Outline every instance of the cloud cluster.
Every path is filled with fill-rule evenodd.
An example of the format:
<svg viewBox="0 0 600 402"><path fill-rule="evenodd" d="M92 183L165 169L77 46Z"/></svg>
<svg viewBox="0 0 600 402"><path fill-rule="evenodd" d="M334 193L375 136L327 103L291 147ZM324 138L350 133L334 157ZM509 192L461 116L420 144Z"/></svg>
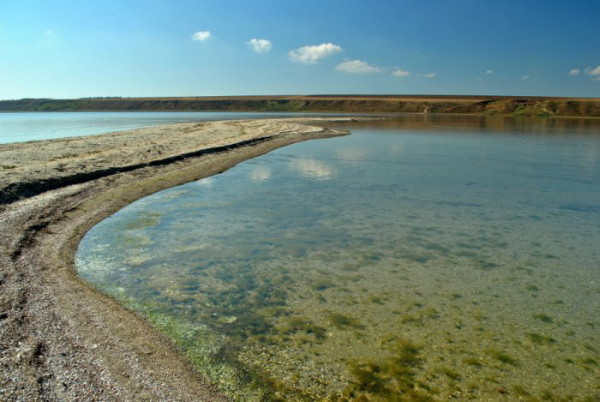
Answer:
<svg viewBox="0 0 600 402"><path fill-rule="evenodd" d="M594 68L588 67L584 70L585 74L589 75L593 81L600 81L600 66L598 66ZM578 68L574 68L569 71L568 75L573 76L578 76L582 74L582 70Z"/></svg>
<svg viewBox="0 0 600 402"><path fill-rule="evenodd" d="M410 72L399 69L397 69L391 73L395 77L406 77L410 75Z"/></svg>
<svg viewBox="0 0 600 402"><path fill-rule="evenodd" d="M315 45L307 45L292 50L288 52L288 57L292 62L306 64L316 64L323 59L330 57L343 51L341 46L331 43L322 43ZM351 74L379 74L389 70L389 68L382 68L359 59L348 59L338 64L335 68L338 71ZM252 38L245 43L251 50L259 54L265 54L271 51L273 44L270 40L263 38ZM192 39L195 41L203 42L212 37L211 31L199 31L192 34ZM400 78L410 76L411 72L397 68L391 72L392 76ZM425 73L416 75L419 77L431 79L437 77L436 73ZM485 74L492 74L493 70L487 70ZM598 68L600 75L600 65Z"/></svg>
<svg viewBox="0 0 600 402"><path fill-rule="evenodd" d="M195 32L192 36L192 38L194 41L198 41L202 42L206 40L212 36L210 31L197 31L199 32Z"/></svg>
<svg viewBox="0 0 600 402"><path fill-rule="evenodd" d="M597 67L593 69L591 68L586 69L586 72L590 75L600 75L600 66L597 66Z"/></svg>
<svg viewBox="0 0 600 402"><path fill-rule="evenodd" d="M485 73L486 75L490 75L494 74L494 71L490 69L486 70Z"/></svg>
<svg viewBox="0 0 600 402"><path fill-rule="evenodd" d="M311 45L305 46L292 50L288 53L288 56L291 61L306 64L316 64L320 60L338 53L343 50L340 46L330 43L325 43L318 45Z"/></svg>
<svg viewBox="0 0 600 402"><path fill-rule="evenodd" d="M356 74L367 73L379 73L382 71L378 66L371 65L364 61L356 59L357 60L348 60L341 63L335 69L341 71L348 73Z"/></svg>
<svg viewBox="0 0 600 402"><path fill-rule="evenodd" d="M261 54L268 53L272 48L272 42L266 39L264 39L254 38L245 43L255 52Z"/></svg>

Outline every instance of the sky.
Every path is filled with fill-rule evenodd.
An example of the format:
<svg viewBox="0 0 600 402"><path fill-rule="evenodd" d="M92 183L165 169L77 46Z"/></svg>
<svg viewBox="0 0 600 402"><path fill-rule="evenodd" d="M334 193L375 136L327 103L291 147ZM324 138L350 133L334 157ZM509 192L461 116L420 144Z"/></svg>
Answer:
<svg viewBox="0 0 600 402"><path fill-rule="evenodd" d="M139 97L168 96L359 94L429 94L600 97L600 0L590 0L209 0L0 0L0 99L41 98L71 98L105 96Z"/></svg>

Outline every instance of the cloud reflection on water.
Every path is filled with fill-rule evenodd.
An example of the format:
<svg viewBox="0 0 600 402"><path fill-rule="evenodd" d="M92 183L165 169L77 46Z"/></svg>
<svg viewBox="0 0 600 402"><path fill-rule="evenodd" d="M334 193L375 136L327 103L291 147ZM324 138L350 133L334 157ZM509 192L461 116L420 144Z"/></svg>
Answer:
<svg viewBox="0 0 600 402"><path fill-rule="evenodd" d="M272 170L268 167L264 166L258 166L251 171L249 176L252 181L258 182L262 182L267 180L271 178L272 174Z"/></svg>
<svg viewBox="0 0 600 402"><path fill-rule="evenodd" d="M295 159L290 164L290 170L294 171L304 178L312 180L329 180L337 175L337 170L333 167L320 161L313 159Z"/></svg>
<svg viewBox="0 0 600 402"><path fill-rule="evenodd" d="M338 158L343 160L356 162L363 161L368 157L369 153L366 149L355 147L347 147L343 148L340 148L335 151L335 154Z"/></svg>
<svg viewBox="0 0 600 402"><path fill-rule="evenodd" d="M207 187L212 187L214 183L214 178L212 177L207 177L200 180L196 181L196 184L200 186Z"/></svg>

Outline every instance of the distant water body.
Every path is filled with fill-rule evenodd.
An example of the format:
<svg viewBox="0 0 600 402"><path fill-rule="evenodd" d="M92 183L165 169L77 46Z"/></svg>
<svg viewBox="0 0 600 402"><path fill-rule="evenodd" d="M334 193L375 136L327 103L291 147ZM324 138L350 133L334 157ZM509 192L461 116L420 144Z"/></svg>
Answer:
<svg viewBox="0 0 600 402"><path fill-rule="evenodd" d="M309 115L311 114L267 113L241 113L219 112L25 112L21 113L0 113L0 143L23 142L67 137L92 135L167 124L204 121L266 118Z"/></svg>
<svg viewBox="0 0 600 402"><path fill-rule="evenodd" d="M394 121L353 124L351 136L295 144L241 164L223 174L153 194L129 206L94 227L82 241L76 262L81 276L99 288L148 316L155 324L173 337L205 374L239 400L261 400L261 392L270 391L265 400L492 400L598 400L600 371L600 129L599 121L556 119L522 119L428 116L404 116Z"/></svg>

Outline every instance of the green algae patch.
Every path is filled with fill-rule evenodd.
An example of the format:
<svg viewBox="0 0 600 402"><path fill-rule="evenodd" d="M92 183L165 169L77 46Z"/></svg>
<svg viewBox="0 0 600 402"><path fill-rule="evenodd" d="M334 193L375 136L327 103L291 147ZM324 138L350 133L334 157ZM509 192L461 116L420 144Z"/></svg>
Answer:
<svg viewBox="0 0 600 402"><path fill-rule="evenodd" d="M556 339L552 337L536 333L527 333L527 338L533 343L537 345L550 345L556 343Z"/></svg>
<svg viewBox="0 0 600 402"><path fill-rule="evenodd" d="M365 327L358 319L341 314L339 313L331 312L327 314L327 319L331 325L338 329L342 330L355 329L364 329Z"/></svg>
<svg viewBox="0 0 600 402"><path fill-rule="evenodd" d="M419 389L420 385L416 380L417 371L421 368L422 362L420 355L420 347L406 340L400 340L388 346L388 352L392 353L390 357L381 360L365 362L354 362L349 365L349 370L353 377L351 383L344 392L344 400L385 401L434 401L433 397Z"/></svg>
<svg viewBox="0 0 600 402"><path fill-rule="evenodd" d="M488 349L486 352L488 355L500 362L509 365L514 366L518 365L518 361L507 353L499 350L493 349Z"/></svg>
<svg viewBox="0 0 600 402"><path fill-rule="evenodd" d="M547 324L554 322L553 318L547 314L543 313L536 313L538 314L533 314L533 318L540 321L544 323L549 323Z"/></svg>
<svg viewBox="0 0 600 402"><path fill-rule="evenodd" d="M149 212L149 213L142 215L138 218L134 220L128 222L125 226L125 230L138 230L156 226L160 223L161 214L157 212Z"/></svg>
<svg viewBox="0 0 600 402"><path fill-rule="evenodd" d="M314 324L309 318L305 317L292 317L288 318L285 326L282 331L287 334L301 332L309 335L313 335L316 339L321 340L326 338L327 329Z"/></svg>
<svg viewBox="0 0 600 402"><path fill-rule="evenodd" d="M173 339L193 365L210 381L221 389L228 390L233 398L240 401L262 401L266 391L263 384L255 378L247 375L247 369L237 359L237 346L225 341L204 325L195 325L164 314L147 314L149 320L160 330Z"/></svg>

